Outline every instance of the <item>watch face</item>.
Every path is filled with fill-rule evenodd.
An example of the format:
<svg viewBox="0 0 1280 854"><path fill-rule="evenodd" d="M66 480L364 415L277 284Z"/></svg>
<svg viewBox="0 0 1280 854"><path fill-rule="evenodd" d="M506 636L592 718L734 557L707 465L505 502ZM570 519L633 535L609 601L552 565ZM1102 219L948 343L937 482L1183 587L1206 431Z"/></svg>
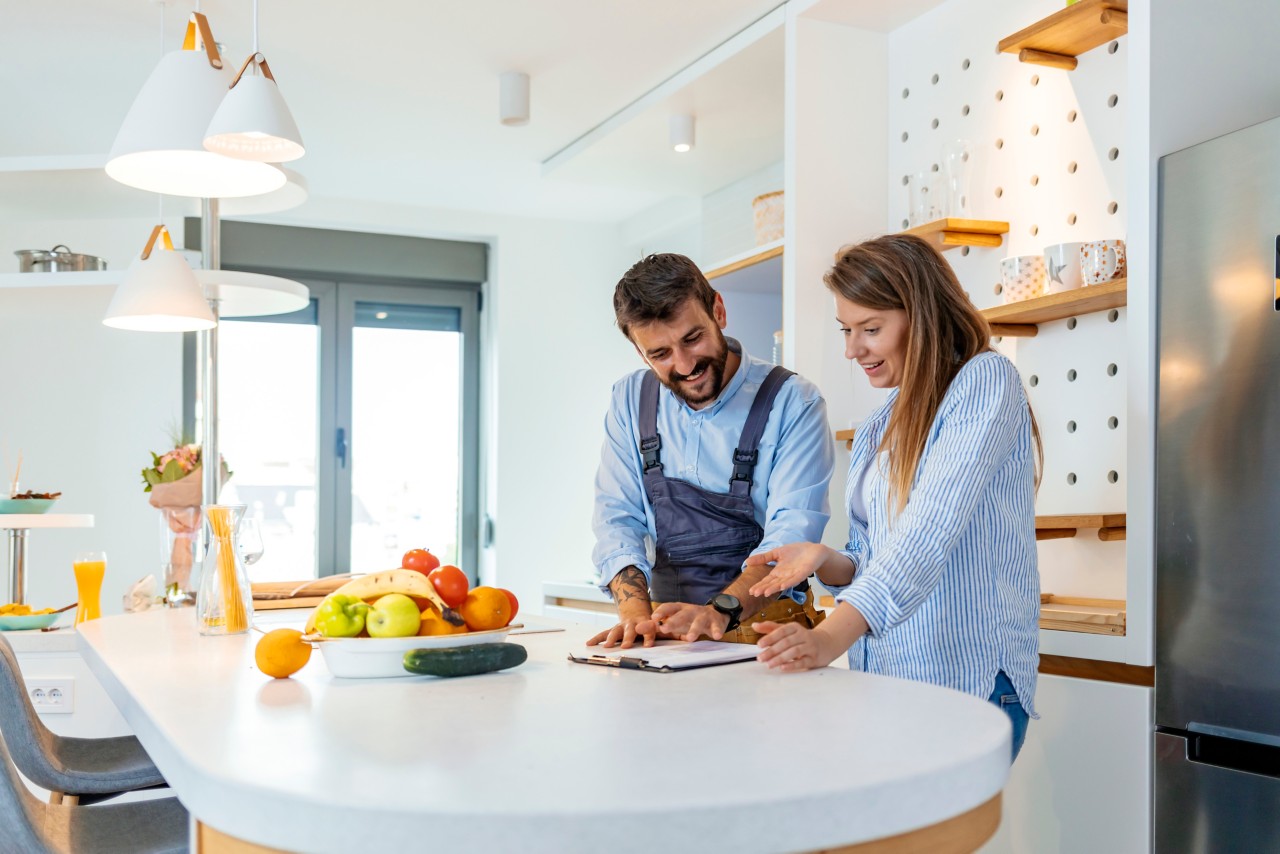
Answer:
<svg viewBox="0 0 1280 854"><path fill-rule="evenodd" d="M737 611L741 610L741 604L737 597L729 594L721 593L714 597L711 604L719 610L726 613Z"/></svg>

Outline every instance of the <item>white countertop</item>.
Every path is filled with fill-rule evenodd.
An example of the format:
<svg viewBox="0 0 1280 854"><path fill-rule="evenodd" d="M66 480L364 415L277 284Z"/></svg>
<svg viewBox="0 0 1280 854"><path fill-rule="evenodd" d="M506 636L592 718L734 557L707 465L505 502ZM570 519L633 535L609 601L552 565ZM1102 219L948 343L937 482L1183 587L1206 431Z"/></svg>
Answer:
<svg viewBox="0 0 1280 854"><path fill-rule="evenodd" d="M253 649L259 634L205 638L195 630L193 608L102 618L79 627L85 659L191 813L217 830L258 844L308 852L348 852L357 837L383 850L647 852L656 845L667 851L762 851L809 850L875 839L928 826L976 808L1001 791L1008 774L1010 725L993 704L931 685L832 669L780 676L753 662L672 674L628 672L569 663L566 653L579 650L590 629L512 637L530 651L528 663L503 673L451 680L418 677L350 681L331 677L319 653L291 680L270 680L253 667Z"/></svg>

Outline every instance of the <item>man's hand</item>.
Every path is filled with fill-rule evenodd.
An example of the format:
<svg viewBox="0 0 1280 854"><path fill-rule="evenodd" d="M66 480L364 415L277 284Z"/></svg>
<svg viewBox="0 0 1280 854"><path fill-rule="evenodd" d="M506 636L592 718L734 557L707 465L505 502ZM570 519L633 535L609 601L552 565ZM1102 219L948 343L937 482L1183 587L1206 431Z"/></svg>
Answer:
<svg viewBox="0 0 1280 854"><path fill-rule="evenodd" d="M610 589L618 605L619 623L609 630L600 633L588 640L587 645L619 646L624 649L630 648L636 641L637 637L641 638L645 647L650 647L659 633L658 623L654 619L652 605L649 598L647 577L637 568L632 565L619 572L610 583Z"/></svg>
<svg viewBox="0 0 1280 854"><path fill-rule="evenodd" d="M773 567L766 576L751 587L749 593L754 596L767 597L772 596L797 585L815 573L823 564L831 550L821 544L794 542L751 556L746 561L746 567L758 567L773 563Z"/></svg>
<svg viewBox="0 0 1280 854"><path fill-rule="evenodd" d="M587 641L587 645L601 645L607 648L617 646L622 649L631 648L639 638L644 647L651 647L659 633L660 627L653 614L641 615L620 615L620 622L610 629L596 635Z"/></svg>
<svg viewBox="0 0 1280 854"><path fill-rule="evenodd" d="M709 605L702 606L685 603L664 603L654 610L653 617L664 635L692 642L704 634L718 641L723 637L730 618Z"/></svg>

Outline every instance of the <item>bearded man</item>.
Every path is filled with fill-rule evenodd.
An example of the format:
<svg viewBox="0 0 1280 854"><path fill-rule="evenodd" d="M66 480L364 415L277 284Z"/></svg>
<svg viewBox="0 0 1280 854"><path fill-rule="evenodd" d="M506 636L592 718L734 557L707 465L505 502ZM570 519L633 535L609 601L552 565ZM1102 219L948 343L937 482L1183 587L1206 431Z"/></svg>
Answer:
<svg viewBox="0 0 1280 854"><path fill-rule="evenodd" d="M771 598L752 597L748 589L768 573L769 566L744 568L747 557L792 542L819 542L829 517L828 488L833 469L834 445L822 396L813 384L785 369L750 356L735 339L724 337L727 319L724 301L690 258L675 254L656 254L637 262L615 286L614 305L617 324L647 366L614 384L595 487L593 559L600 587L617 603L618 624L588 641L610 647L651 646L657 637L755 642L758 637L749 627L754 621L801 622L813 628L821 619L806 581Z"/></svg>

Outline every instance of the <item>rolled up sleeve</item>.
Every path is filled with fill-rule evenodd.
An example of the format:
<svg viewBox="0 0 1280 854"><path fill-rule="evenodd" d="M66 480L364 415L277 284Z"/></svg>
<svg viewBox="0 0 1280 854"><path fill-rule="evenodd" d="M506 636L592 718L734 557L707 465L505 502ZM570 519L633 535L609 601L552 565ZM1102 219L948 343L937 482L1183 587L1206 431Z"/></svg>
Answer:
<svg viewBox="0 0 1280 854"><path fill-rule="evenodd" d="M605 438L595 482L595 493L592 526L596 541L592 555L600 590L611 595L609 585L618 573L629 566L635 566L643 572L648 582L652 568L647 556L646 541L652 536L649 527L639 453L632 430L626 419L627 380L615 384L610 408L605 418Z"/></svg>

